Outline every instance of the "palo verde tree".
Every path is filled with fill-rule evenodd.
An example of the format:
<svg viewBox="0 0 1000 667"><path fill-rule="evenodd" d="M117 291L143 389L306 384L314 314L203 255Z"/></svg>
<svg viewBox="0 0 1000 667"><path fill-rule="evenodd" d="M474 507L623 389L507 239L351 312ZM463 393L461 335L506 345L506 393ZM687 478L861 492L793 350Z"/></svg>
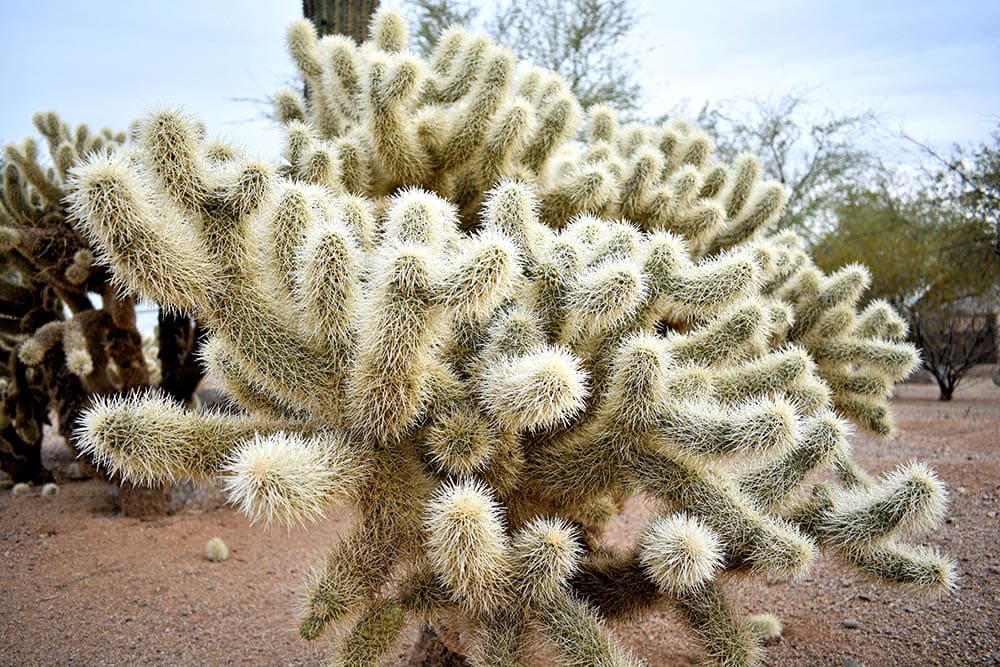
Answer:
<svg viewBox="0 0 1000 667"><path fill-rule="evenodd" d="M938 383L940 400L950 400L963 377L977 364L996 359L996 320L1000 305L1000 258L995 251L992 220L970 213L960 199L927 184L908 190L887 182L879 188L854 192L836 209L836 225L818 241L814 250L817 263L824 267L838 266L851 257L874 267L870 296L888 301L907 317L910 338L920 349L923 365Z"/></svg>
<svg viewBox="0 0 1000 667"><path fill-rule="evenodd" d="M87 411L79 427L89 452L132 480L224 477L233 501L255 521L308 522L340 504L353 505L356 524L332 548L304 599L299 633L308 640L335 633L335 664L384 662L407 622L448 628L449 642L476 665L516 665L533 659L572 665L639 665L604 626L605 618L640 617L664 606L676 608L711 661L726 666L757 662L768 622L739 613L717 580L725 570L747 576L795 577L806 571L821 547L880 580L928 591L947 591L954 583L953 563L935 549L909 545L905 536L938 522L946 499L943 485L928 468L915 462L875 479L851 462L847 419L878 434L891 431L888 390L917 363L899 317L884 303L856 310L870 276L857 264L826 274L812 263L794 234L767 235L786 198L781 185L760 180L761 163L750 155L719 163L706 136L691 125L621 126L610 107L591 108L582 134L580 106L561 77L519 64L509 50L458 28L443 34L429 61L409 51L405 20L395 12L380 12L363 47L342 36L318 39L311 23L298 21L289 28L288 46L310 89L308 104L289 90L277 97L288 138L282 167L205 137L180 111L156 110L140 121L132 149L94 158L74 173L73 210L115 277L151 300L197 314L211 330L206 362L244 410L232 415L188 411L155 392L103 401ZM657 501L659 512L629 549L611 549L600 538L625 499L640 492ZM829 481L816 482L811 472L830 468Z"/></svg>

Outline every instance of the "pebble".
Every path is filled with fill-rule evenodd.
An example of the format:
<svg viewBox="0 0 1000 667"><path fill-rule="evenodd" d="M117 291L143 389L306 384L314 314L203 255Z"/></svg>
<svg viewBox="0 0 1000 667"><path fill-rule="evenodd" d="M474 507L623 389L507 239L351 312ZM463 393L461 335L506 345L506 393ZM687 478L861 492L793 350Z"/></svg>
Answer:
<svg viewBox="0 0 1000 667"><path fill-rule="evenodd" d="M904 611L908 613L916 613L917 609L914 607L910 606L906 606L905 608L904 606Z"/></svg>
<svg viewBox="0 0 1000 667"><path fill-rule="evenodd" d="M860 624L858 620L852 619L846 619L842 621L842 626L849 629L854 629L859 628Z"/></svg>
<svg viewBox="0 0 1000 667"><path fill-rule="evenodd" d="M987 513L987 516L990 518L994 518L998 515L997 514L995 511L991 511Z"/></svg>
<svg viewBox="0 0 1000 667"><path fill-rule="evenodd" d="M858 594L858 598L863 601L872 601L873 599L874 598L869 595L864 593Z"/></svg>
<svg viewBox="0 0 1000 667"><path fill-rule="evenodd" d="M861 663L854 659L848 658L842 663L842 667L862 667Z"/></svg>

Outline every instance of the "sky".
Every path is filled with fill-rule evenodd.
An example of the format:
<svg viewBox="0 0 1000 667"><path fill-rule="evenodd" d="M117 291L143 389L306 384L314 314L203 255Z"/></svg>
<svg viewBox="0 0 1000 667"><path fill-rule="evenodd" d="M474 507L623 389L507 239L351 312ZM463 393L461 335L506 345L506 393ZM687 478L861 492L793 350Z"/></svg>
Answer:
<svg viewBox="0 0 1000 667"><path fill-rule="evenodd" d="M709 100L774 97L793 89L808 90L811 103L843 114L867 110L877 113L890 130L901 130L944 151L954 143L984 142L1000 120L1000 2L957 0L870 0L800 1L756 0L749 2L704 0L684 3L640 2L645 18L640 24L650 48L641 60L651 77L646 85L648 107L669 108L680 99L690 99L694 108Z"/></svg>
<svg viewBox="0 0 1000 667"><path fill-rule="evenodd" d="M968 144L985 141L1000 119L1000 1L851 0L783 2L775 0L700 0L680 2L638 2L642 19L631 44L639 60L645 115L656 117L683 101L696 110L703 102L739 98L774 98L790 90L808 90L812 104L838 112L875 111L889 128L903 130L943 151L956 142ZM179 105L205 122L211 134L225 136L267 157L280 153L280 132L262 117L265 108L246 99L261 100L293 78L294 70L283 50L285 25L300 16L301 0L173 0L169 2L1 0L0 42L5 52L0 61L0 141L13 141L32 133L31 116L37 110L56 110L68 121L124 129L133 118L158 105Z"/></svg>

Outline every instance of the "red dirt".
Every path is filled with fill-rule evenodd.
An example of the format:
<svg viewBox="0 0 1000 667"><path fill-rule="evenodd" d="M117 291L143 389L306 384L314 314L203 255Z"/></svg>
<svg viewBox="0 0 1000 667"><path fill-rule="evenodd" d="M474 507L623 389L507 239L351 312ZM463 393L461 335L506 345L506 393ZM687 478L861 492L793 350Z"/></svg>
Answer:
<svg viewBox="0 0 1000 667"><path fill-rule="evenodd" d="M306 531L265 530L249 526L245 518L228 508L205 511L189 509L150 522L116 516L105 484L89 481L63 484L57 497L0 498L0 665L321 665L330 649L326 640L308 644L297 637L295 608L299 585L348 521L344 514ZM921 598L862 578L825 557L799 582L769 582L760 576L725 582L736 604L750 613L775 613L786 626L782 639L767 648L766 665L1000 665L1000 551L998 524L1000 509L1000 390L982 373L963 384L952 403L939 403L935 386L912 384L899 387L894 403L900 434L886 443L855 435L856 460L875 473L912 459L928 461L948 484L952 493L947 522L926 538L958 558L959 591L938 599ZM615 630L649 665L693 665L701 656L667 609L636 623L616 626ZM632 501L610 538L619 540L637 529L650 509L644 502ZM224 539L232 554L225 563L211 563L204 558L205 543L215 535ZM858 622L854 630L843 626L846 619ZM397 649L400 663L407 646Z"/></svg>

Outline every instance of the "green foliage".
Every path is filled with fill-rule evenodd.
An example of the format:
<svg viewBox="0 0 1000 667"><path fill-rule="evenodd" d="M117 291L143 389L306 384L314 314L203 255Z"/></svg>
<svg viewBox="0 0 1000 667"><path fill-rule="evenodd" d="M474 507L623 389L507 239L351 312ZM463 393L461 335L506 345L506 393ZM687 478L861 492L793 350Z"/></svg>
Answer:
<svg viewBox="0 0 1000 667"><path fill-rule="evenodd" d="M881 298L900 308L922 296L931 280L929 273L938 269L936 263L928 262L927 230L920 219L912 215L886 189L855 192L837 209L837 227L821 238L814 248L814 256L817 264L826 269L842 266L849 261L855 261L878 268L873 272L870 293L873 298ZM947 262L941 268L948 269Z"/></svg>
<svg viewBox="0 0 1000 667"><path fill-rule="evenodd" d="M401 17L384 11L372 22L372 41L359 48L341 37L319 39L306 21L289 28L289 50L308 83L308 101L285 98L286 163L277 169L233 147L208 140L197 123L174 109L154 110L136 124L136 140L126 152L94 157L74 173L73 212L118 281L169 308L191 307L212 332L206 356L212 373L242 410L233 415L193 413L150 393L98 402L80 420L86 449L127 477L148 482L223 475L233 501L255 520L305 522L344 502L353 508L354 529L339 538L313 580L303 605L300 635L310 641L334 629L337 665L384 661L405 623L426 622L456 628L463 652L478 664L522 664L536 651L568 665L635 665L603 621L674 607L712 660L725 666L754 663L769 629L737 612L717 582L720 572L799 576L824 547L870 574L931 591L949 590L954 578L950 561L933 550L908 548L899 537L938 520L945 492L932 473L916 465L876 481L850 461L845 417L878 434L891 430L888 389L916 363L891 308L856 311L870 277L856 265L826 275L812 263L795 234L768 235L785 198L751 155L717 161L704 134L687 123L622 127L610 107L592 107L582 134L579 104L561 78L538 68L519 67L508 50L460 29L448 30L427 62L408 50ZM629 549L609 549L599 539L623 501L639 492L658 503L659 514ZM839 481L813 485L812 474L830 467Z"/></svg>
<svg viewBox="0 0 1000 667"><path fill-rule="evenodd" d="M991 227L984 218L968 217L955 203L926 191L914 195L896 194L887 186L877 190L854 192L837 210L837 227L823 238L814 249L817 263L823 267L835 267L853 259L878 269L873 274L871 295L905 308L920 302L944 302L987 294L997 283L997 260Z"/></svg>
<svg viewBox="0 0 1000 667"><path fill-rule="evenodd" d="M989 358L991 341L996 337L995 313L1000 309L1000 257L995 246L995 217L991 218L986 200L957 183L954 189L941 186L946 173L938 176L938 187L926 188L910 195L896 193L887 185L877 190L854 192L837 210L837 226L819 240L814 250L817 264L828 269L854 259L873 267L871 296L891 303L906 315L911 335L922 350L924 364L938 382L943 400L949 399L963 376L972 366ZM984 146L981 156L990 155ZM989 167L980 165L985 174Z"/></svg>

